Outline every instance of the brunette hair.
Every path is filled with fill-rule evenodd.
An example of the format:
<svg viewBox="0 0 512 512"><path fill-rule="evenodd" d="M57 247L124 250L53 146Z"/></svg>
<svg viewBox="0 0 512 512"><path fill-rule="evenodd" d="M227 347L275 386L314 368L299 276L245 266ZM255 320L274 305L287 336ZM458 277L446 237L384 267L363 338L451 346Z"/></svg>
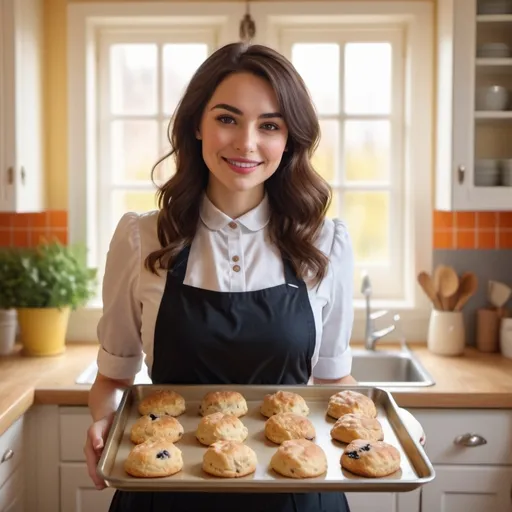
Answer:
<svg viewBox="0 0 512 512"><path fill-rule="evenodd" d="M329 185L312 167L311 158L318 145L320 129L315 109L303 80L290 62L283 56L269 47L233 42L217 50L200 66L190 81L169 125L168 136L172 150L157 162L152 170L152 179L157 166L168 157L174 155L176 172L157 192L159 211L157 223L158 238L162 248L148 255L144 264L151 272L157 273L156 267L170 269L174 259L183 248L191 244L198 224L201 198L208 182L209 171L202 157L201 142L196 137L203 113L216 88L229 74L247 72L266 79L274 89L288 132L287 148L277 170L265 183L271 211L268 228L271 241L279 248L284 258L288 259L299 277L317 283L325 276L328 259L314 244L321 228L332 197Z"/></svg>

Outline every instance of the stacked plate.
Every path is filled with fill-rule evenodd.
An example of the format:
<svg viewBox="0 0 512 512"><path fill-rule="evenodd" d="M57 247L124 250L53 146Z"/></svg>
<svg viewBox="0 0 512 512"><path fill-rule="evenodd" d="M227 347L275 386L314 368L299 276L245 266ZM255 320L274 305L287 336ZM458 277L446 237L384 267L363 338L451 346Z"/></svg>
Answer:
<svg viewBox="0 0 512 512"><path fill-rule="evenodd" d="M474 182L475 186L487 187L500 185L500 181L501 181L499 160L495 159L481 159L475 161Z"/></svg>
<svg viewBox="0 0 512 512"><path fill-rule="evenodd" d="M504 43L499 43L487 43L479 45L477 49L477 57L482 58L509 58L512 54L510 46Z"/></svg>

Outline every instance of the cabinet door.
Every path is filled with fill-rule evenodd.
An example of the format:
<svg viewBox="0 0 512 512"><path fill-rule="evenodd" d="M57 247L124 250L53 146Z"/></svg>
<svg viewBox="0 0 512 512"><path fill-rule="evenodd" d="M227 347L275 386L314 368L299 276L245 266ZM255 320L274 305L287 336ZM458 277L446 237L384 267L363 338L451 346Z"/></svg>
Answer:
<svg viewBox="0 0 512 512"><path fill-rule="evenodd" d="M0 45L0 127L0 211L21 212L41 211L43 207L44 187L43 180L42 77L41 73L43 40L42 35L43 19L42 0L4 0L0 5L0 30L3 36Z"/></svg>
<svg viewBox="0 0 512 512"><path fill-rule="evenodd" d="M436 478L424 487L422 495L422 510L426 511L447 512L512 512L511 496L512 480L512 468L495 466L468 466L458 465L456 466L435 466Z"/></svg>
<svg viewBox="0 0 512 512"><path fill-rule="evenodd" d="M501 161L512 157L509 141L512 133L512 111L476 111L475 97L478 87L496 82L507 84L511 64L488 66L490 59L476 59L477 40L482 39L485 30L491 37L495 32L496 42L508 42L510 36L501 36L497 29L504 26L503 35L512 28L512 22L505 16L494 16L492 20L477 17L477 0L444 0L438 3L437 38L437 74L436 179L435 208L440 210L457 211L509 210L512 203L512 186L475 186L475 163L477 159L494 159Z"/></svg>
<svg viewBox="0 0 512 512"><path fill-rule="evenodd" d="M60 465L60 475L61 503L60 512L95 512L108 510L115 491L111 488L107 488L100 491L96 489L88 474L86 465L83 463L65 463Z"/></svg>
<svg viewBox="0 0 512 512"><path fill-rule="evenodd" d="M351 510L355 512L420 512L420 507L421 491L418 489L413 491L405 493L347 493L347 498Z"/></svg>

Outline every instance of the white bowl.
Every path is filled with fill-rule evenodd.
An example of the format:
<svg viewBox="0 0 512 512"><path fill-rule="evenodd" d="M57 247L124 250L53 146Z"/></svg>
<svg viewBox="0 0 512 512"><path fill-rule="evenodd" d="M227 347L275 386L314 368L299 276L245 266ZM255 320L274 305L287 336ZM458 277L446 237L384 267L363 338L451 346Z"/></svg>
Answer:
<svg viewBox="0 0 512 512"><path fill-rule="evenodd" d="M505 87L497 85L482 87L477 90L476 97L476 106L477 110L492 111L501 111L507 108L509 101L509 95L508 91Z"/></svg>
<svg viewBox="0 0 512 512"><path fill-rule="evenodd" d="M479 159L475 161L475 170L479 171L484 170L498 170L499 168L499 160L497 159Z"/></svg>
<svg viewBox="0 0 512 512"><path fill-rule="evenodd" d="M475 173L474 180L474 185L477 186L484 187L499 186L501 181L500 173L493 174L489 173Z"/></svg>

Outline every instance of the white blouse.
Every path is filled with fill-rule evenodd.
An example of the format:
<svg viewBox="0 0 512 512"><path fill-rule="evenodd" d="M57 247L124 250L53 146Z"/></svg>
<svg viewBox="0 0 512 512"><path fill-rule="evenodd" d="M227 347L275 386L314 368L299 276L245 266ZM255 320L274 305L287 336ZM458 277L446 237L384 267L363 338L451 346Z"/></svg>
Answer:
<svg viewBox="0 0 512 512"><path fill-rule="evenodd" d="M100 345L97 362L100 373L114 379L130 379L140 371L144 356L150 376L153 359L153 343L156 319L166 282L165 271L156 276L144 268L144 260L149 253L160 248L157 236L157 211L144 214L126 213L120 220L112 238L107 256L103 287L103 314L97 328ZM191 246L184 284L216 291L250 291L276 286L285 282L282 257L277 248L270 243L268 235L269 205L267 197L255 208L237 219L232 219L215 207L204 194L201 206L198 228ZM326 220L315 245L330 258L328 271L321 283L308 289L316 330L316 346L312 360L313 376L322 379L339 379L351 373L352 358L349 344L353 322L353 255L351 242L345 225L339 220Z"/></svg>

